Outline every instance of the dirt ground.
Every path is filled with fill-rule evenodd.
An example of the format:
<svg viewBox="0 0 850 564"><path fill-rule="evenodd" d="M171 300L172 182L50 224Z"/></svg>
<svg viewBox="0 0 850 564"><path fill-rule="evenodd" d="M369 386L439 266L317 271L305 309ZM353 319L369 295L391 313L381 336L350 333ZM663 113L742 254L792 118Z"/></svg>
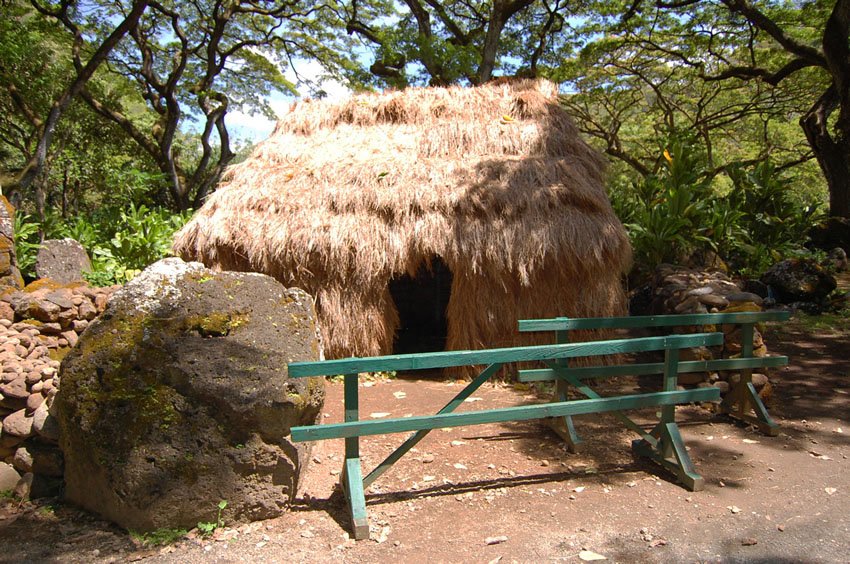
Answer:
<svg viewBox="0 0 850 564"><path fill-rule="evenodd" d="M557 436L540 422L509 423L434 431L366 492L372 539L358 542L348 539L346 509L336 486L343 453L342 440L317 443L302 489L290 513L278 519L220 530L205 540L194 534L166 547L147 547L116 528L52 499L23 504L0 500L0 562L60 561L65 562L407 562L579 562L596 554L617 562L850 562L850 322L837 329L793 321L767 335L771 352L789 355L791 366L773 373L774 390L768 406L782 428L778 437L766 437L693 405L677 411L684 438L699 472L706 478L706 490L692 494L676 484L659 468L631 457L629 446L634 436L609 415L576 417L577 428L586 442L580 454L568 454ZM433 413L462 388L460 383L401 378L363 383L361 394L362 418ZM484 386L463 409L480 409L542 401L531 390L505 386ZM404 434L362 440L364 471L368 471L403 440ZM342 419L342 384L331 383L323 417L330 423ZM635 389L643 383L623 378L611 384L624 390ZM652 411L637 414L639 420L651 422Z"/></svg>

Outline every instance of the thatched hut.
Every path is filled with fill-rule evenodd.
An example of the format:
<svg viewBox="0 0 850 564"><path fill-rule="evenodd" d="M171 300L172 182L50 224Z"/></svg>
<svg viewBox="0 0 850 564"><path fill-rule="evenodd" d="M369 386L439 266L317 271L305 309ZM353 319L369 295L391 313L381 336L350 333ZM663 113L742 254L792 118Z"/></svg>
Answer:
<svg viewBox="0 0 850 564"><path fill-rule="evenodd" d="M247 160L228 169L221 186L177 236L174 249L180 256L222 269L260 271L315 295L328 358L384 354L416 349L416 340L429 349L472 349L519 344L516 320L535 317L616 315L625 312L621 277L630 264L630 248L624 228L614 214L603 185L604 157L584 143L574 123L557 103L557 87L546 81L522 80L476 87L424 88L355 96L341 103L309 100L294 104L268 139L259 144Z"/></svg>

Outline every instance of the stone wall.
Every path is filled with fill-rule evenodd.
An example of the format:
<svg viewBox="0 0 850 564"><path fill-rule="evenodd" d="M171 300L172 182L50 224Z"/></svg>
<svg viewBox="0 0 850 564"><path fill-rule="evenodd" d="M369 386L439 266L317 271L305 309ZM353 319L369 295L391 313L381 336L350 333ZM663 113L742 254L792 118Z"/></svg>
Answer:
<svg viewBox="0 0 850 564"><path fill-rule="evenodd" d="M649 314L690 314L728 312L762 312L763 298L757 294L745 291L723 272L707 272L669 265L661 265L657 269L650 287L649 311L643 312ZM681 360L706 360L714 358L733 358L741 353L740 328L732 325L722 325L718 327L683 327L681 332L699 332L717 330L724 332L724 346L711 349L704 347L682 351ZM685 387L717 386L724 394L729 388L729 382L741 377L735 372L721 372L680 374L678 383ZM753 373L753 384L763 397L771 391L767 373ZM761 357L767 355L767 347L757 325L754 334L754 356Z"/></svg>
<svg viewBox="0 0 850 564"><path fill-rule="evenodd" d="M14 243L14 208L4 196L0 195L0 290L7 287L19 289L23 287L23 280L17 262Z"/></svg>
<svg viewBox="0 0 850 564"><path fill-rule="evenodd" d="M51 495L61 486L62 470L62 455L57 445L58 427L50 412L59 384L58 368L61 360L75 345L92 320L104 310L109 297L116 288L92 288L82 283L63 285L48 279L41 279L20 290L10 288L0 289L0 404L0 464L10 465L20 477L20 494ZM12 468L5 467L0 469L9 477Z"/></svg>

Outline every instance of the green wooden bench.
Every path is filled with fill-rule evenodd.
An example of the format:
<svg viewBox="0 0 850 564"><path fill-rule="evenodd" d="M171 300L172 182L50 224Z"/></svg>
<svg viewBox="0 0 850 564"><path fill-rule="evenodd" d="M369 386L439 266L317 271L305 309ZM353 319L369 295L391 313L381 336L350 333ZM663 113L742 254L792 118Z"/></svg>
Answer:
<svg viewBox="0 0 850 564"><path fill-rule="evenodd" d="M569 343L569 330L587 330L732 325L741 327L741 354L734 358L678 362L677 367L678 373L730 370L740 371L740 380L730 383L730 389L721 404L721 411L735 418L753 424L767 435L776 436L778 428L752 385L753 368L769 368L787 365L789 360L785 356L753 357L753 339L755 323L789 320L791 313L784 311L767 312L747 312L595 318L561 318L526 320L519 321L519 332L553 331L557 343ZM559 401L567 401L570 386L589 398L599 397L588 385L587 380L626 375L648 375L665 373L666 363L652 363L581 367L570 367L568 359L561 359L551 368L518 371L521 382L556 381ZM580 442L570 415L566 415L552 427L566 440L569 449L575 453ZM621 415L628 427L635 424Z"/></svg>
<svg viewBox="0 0 850 564"><path fill-rule="evenodd" d="M287 365L291 378L336 375L344 375L344 423L293 427L290 433L295 442L345 438L345 460L340 480L347 500L355 540L369 537L364 490L433 429L594 413L612 412L660 406L660 420L651 431L646 431L629 420L629 426L642 437L633 444L634 453L655 461L672 472L690 490L701 490L705 482L696 472L684 445L675 420L675 406L679 404L720 400L720 390L713 387L682 391L676 389L680 349L722 344L721 332L654 337L469 351L456 351L333 360L318 362L294 362ZM586 399L474 411L455 412L456 408L504 365L530 361L540 361L557 371L571 358L613 355L646 351L665 351L661 391L606 397L593 393ZM384 371L405 371L448 368L474 365L487 367L435 415L363 421L359 415L359 373ZM414 432L391 454L364 478L361 469L359 437L410 431Z"/></svg>

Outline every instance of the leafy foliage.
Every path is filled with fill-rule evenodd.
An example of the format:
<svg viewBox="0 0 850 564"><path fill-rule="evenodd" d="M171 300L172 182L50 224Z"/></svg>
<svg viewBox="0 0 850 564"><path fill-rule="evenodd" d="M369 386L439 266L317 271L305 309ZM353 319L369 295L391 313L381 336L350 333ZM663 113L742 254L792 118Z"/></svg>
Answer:
<svg viewBox="0 0 850 564"><path fill-rule="evenodd" d="M199 522L197 527L202 536L206 537L212 535L216 529L224 527L224 521L222 518L222 511L227 507L228 503L226 500L221 500L217 506L218 510L216 520L215 522Z"/></svg>
<svg viewBox="0 0 850 564"><path fill-rule="evenodd" d="M731 189L724 193L718 186L719 182L708 174L704 148L687 134L673 133L660 148L663 164L658 173L648 175L635 182L613 186L611 196L615 210L628 229L639 268L650 271L662 262L687 263L695 256L713 252L741 271L760 272L782 257L802 252L807 230L818 219L820 211L817 205L806 203L795 195L788 181L767 161L753 167L735 166L730 168Z"/></svg>
<svg viewBox="0 0 850 564"><path fill-rule="evenodd" d="M38 235L41 230L48 239L69 237L77 240L86 248L92 260L92 272L84 274L87 281L97 286L103 286L127 282L148 265L169 255L173 234L190 218L188 213L176 214L165 208L152 208L142 204L131 203L127 208L110 207L66 221L53 212L41 224L25 214L16 214L16 243L19 263L25 278L32 279L34 275L35 259L40 245Z"/></svg>
<svg viewBox="0 0 850 564"><path fill-rule="evenodd" d="M139 533L132 531L130 533L132 537L145 546L151 547L155 547L173 544L187 535L188 531L184 529L169 529L159 529L149 532L143 533Z"/></svg>

